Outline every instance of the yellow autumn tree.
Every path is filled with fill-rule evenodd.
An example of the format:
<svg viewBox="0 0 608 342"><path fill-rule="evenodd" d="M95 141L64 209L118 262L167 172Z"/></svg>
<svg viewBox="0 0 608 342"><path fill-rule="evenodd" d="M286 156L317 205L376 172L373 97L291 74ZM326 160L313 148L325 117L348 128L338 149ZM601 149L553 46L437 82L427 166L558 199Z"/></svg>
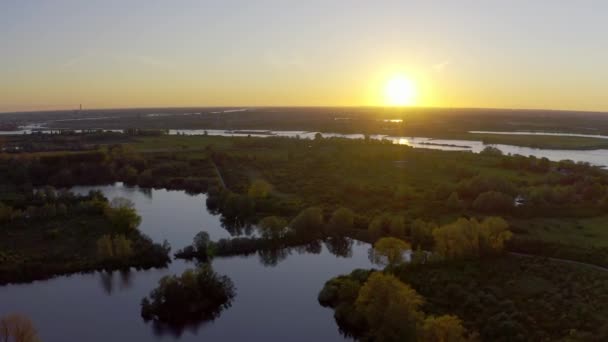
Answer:
<svg viewBox="0 0 608 342"><path fill-rule="evenodd" d="M512 234L508 229L508 223L503 219L499 217L489 217L480 222L475 219L460 218L454 222L440 227L432 232L435 244L435 254L446 259L455 259L467 257L476 257L485 254L494 254L501 253L504 249L505 242L511 238Z"/></svg>
<svg viewBox="0 0 608 342"><path fill-rule="evenodd" d="M484 249L492 253L501 253L504 249L505 243L514 235L509 230L509 225L503 218L497 217L488 217L483 220L481 224L481 238Z"/></svg>
<svg viewBox="0 0 608 342"><path fill-rule="evenodd" d="M416 328L423 320L424 316L419 307L423 304L423 299L415 290L392 275L379 272L374 272L360 289L355 304L355 308L366 320L369 325L371 335L376 337L378 341L401 341L414 340L416 335Z"/></svg>
<svg viewBox="0 0 608 342"><path fill-rule="evenodd" d="M248 193L249 196L253 198L264 198L268 196L270 192L271 188L271 185L267 182L263 180L258 179L253 182L249 188Z"/></svg>
<svg viewBox="0 0 608 342"><path fill-rule="evenodd" d="M97 245L97 253L98 257L102 259L106 259L114 257L113 245L111 236L109 235L103 235L102 237L98 239L96 243Z"/></svg>
<svg viewBox="0 0 608 342"><path fill-rule="evenodd" d="M435 253L446 259L452 259L475 255L479 249L479 240L477 232L476 234L477 226L476 220L470 221L464 218L461 218L456 221L438 228L433 231L433 235L435 243Z"/></svg>
<svg viewBox="0 0 608 342"><path fill-rule="evenodd" d="M353 228L354 222L354 215L353 211L347 208L342 207L337 209L333 212L331 217L328 223L328 231L332 233L338 234L342 234L348 232Z"/></svg>
<svg viewBox="0 0 608 342"><path fill-rule="evenodd" d="M378 240L374 245L370 255L373 262L377 264L382 264L388 266L394 266L404 262L405 253L409 250L411 250L411 244L397 238L387 237Z"/></svg>
<svg viewBox="0 0 608 342"><path fill-rule="evenodd" d="M131 241L121 234L116 236L112 239L112 243L114 252L114 256L119 258L122 257L128 257L132 255L133 254L133 250L131 245Z"/></svg>
<svg viewBox="0 0 608 342"><path fill-rule="evenodd" d="M36 331L30 319L24 316L17 314L11 314L0 319L0 341L29 342L40 342Z"/></svg>
<svg viewBox="0 0 608 342"><path fill-rule="evenodd" d="M424 321L418 340L428 342L465 342L470 340L466 336L466 330L462 325L462 321L457 316L451 315L444 315L439 317L433 316L427 316Z"/></svg>

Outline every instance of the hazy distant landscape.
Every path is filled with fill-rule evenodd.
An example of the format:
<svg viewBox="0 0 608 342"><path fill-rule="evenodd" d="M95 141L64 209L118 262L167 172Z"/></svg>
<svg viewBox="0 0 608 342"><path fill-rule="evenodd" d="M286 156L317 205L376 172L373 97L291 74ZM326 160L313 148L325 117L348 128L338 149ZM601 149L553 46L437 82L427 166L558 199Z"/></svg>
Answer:
<svg viewBox="0 0 608 342"><path fill-rule="evenodd" d="M470 140L480 140L487 143L558 149L599 149L608 147L607 140L595 136L608 135L608 113L525 110L471 109L441 109L349 108L340 107L330 108L272 108L170 108L60 111L36 113L0 114L0 127L17 130L34 124L34 130L49 129L75 130L86 129L96 129L117 130L130 128L149 129L175 129L246 130L313 131L350 134L381 134L389 136L421 137ZM471 133L476 131L556 133L567 133L584 136L562 136L483 134Z"/></svg>
<svg viewBox="0 0 608 342"><path fill-rule="evenodd" d="M452 134L456 136L472 131L528 131L608 135L608 113L580 112L537 110L415 108L339 107L299 107L285 108L281 107L257 108L203 108L167 108L64 111L20 113L6 113L0 114L1 123L5 125L11 124L21 126L33 123L48 123L48 128L81 129L121 129L133 127L142 128L175 129L255 129L278 130L301 130L346 133L394 133L398 135L432 136L441 135L448 137Z"/></svg>

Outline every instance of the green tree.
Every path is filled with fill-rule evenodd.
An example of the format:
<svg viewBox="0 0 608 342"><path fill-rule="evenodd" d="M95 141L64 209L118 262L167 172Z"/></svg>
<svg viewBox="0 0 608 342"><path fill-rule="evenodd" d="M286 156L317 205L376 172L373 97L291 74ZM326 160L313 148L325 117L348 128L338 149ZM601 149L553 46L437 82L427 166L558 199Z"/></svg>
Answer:
<svg viewBox="0 0 608 342"><path fill-rule="evenodd" d="M405 235L405 224L404 219L402 216L398 215L394 215L390 220L389 227L389 231L392 236L398 236L400 237Z"/></svg>
<svg viewBox="0 0 608 342"><path fill-rule="evenodd" d="M253 182L249 188L248 193L249 196L253 198L264 198L268 196L271 190L271 185L267 182L263 180L258 179Z"/></svg>
<svg viewBox="0 0 608 342"><path fill-rule="evenodd" d="M367 228L371 234L375 239L379 238L383 236L404 236L405 232L405 226L403 217L395 215L395 216L386 213L374 217Z"/></svg>
<svg viewBox="0 0 608 342"><path fill-rule="evenodd" d="M112 200L109 207L105 208L105 213L117 231L127 232L137 228L141 222L141 217L139 216L134 208L133 202L125 198L117 197Z"/></svg>
<svg viewBox="0 0 608 342"><path fill-rule="evenodd" d="M396 190L395 190L393 195L395 200L403 202L412 199L414 192L413 188L411 186L407 185L399 185Z"/></svg>
<svg viewBox="0 0 608 342"><path fill-rule="evenodd" d="M335 233L339 234L343 234L353 229L354 219L354 214L351 209L341 207L335 210L332 215L329 221L328 226L328 230Z"/></svg>
<svg viewBox="0 0 608 342"><path fill-rule="evenodd" d="M118 174L120 178L129 183L132 183L136 181L138 176L138 170L133 167L129 165L125 165L124 167L119 170Z"/></svg>
<svg viewBox="0 0 608 342"><path fill-rule="evenodd" d="M201 255L206 255L208 252L210 245L210 238L209 234L205 231L200 231L202 232L197 233L194 238L193 241L193 246L195 249L196 253L200 254Z"/></svg>
<svg viewBox="0 0 608 342"><path fill-rule="evenodd" d="M387 214L383 214L373 218L369 224L368 229L373 238L377 239L388 234L388 226L390 219Z"/></svg>
<svg viewBox="0 0 608 342"><path fill-rule="evenodd" d="M462 210L464 207L464 203L461 201L459 196L457 192L452 192L448 198L446 202L446 206L451 209L454 210Z"/></svg>
<svg viewBox="0 0 608 342"><path fill-rule="evenodd" d="M508 213L514 206L514 198L508 195L501 192L495 191L490 191L479 194L473 203L473 208L478 211L482 212L491 213Z"/></svg>
<svg viewBox="0 0 608 342"><path fill-rule="evenodd" d="M410 238L413 245L419 247L427 248L431 248L433 244L434 240L433 235L433 231L439 227L433 222L426 222L419 219L413 221L410 227Z"/></svg>
<svg viewBox="0 0 608 342"><path fill-rule="evenodd" d="M411 245L404 241L396 238L388 237L379 239L373 246L371 253L371 258L374 263L386 265L390 267L395 266L404 262L404 256L407 251L411 250Z"/></svg>
<svg viewBox="0 0 608 342"><path fill-rule="evenodd" d="M290 223L290 227L295 230L298 234L313 235L319 234L321 232L324 223L321 209L317 207L310 207L300 212Z"/></svg>
<svg viewBox="0 0 608 342"><path fill-rule="evenodd" d="M376 341L414 341L416 336L416 327L424 317L419 307L423 304L423 299L415 290L392 275L379 272L374 272L360 289L355 304L356 310L366 319L371 331L371 335L376 337Z"/></svg>
<svg viewBox="0 0 608 342"><path fill-rule="evenodd" d="M502 156L503 154L501 150L495 147L491 146L486 146L480 153L481 155L496 156Z"/></svg>

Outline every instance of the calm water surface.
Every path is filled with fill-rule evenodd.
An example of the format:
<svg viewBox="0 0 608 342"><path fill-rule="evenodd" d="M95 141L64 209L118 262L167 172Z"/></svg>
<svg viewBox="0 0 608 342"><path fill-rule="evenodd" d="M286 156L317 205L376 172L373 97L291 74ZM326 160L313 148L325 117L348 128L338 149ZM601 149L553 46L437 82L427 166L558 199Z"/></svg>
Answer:
<svg viewBox="0 0 608 342"><path fill-rule="evenodd" d="M121 341L177 340L182 341L343 341L333 318L333 311L320 306L316 298L325 281L334 276L350 272L356 268L372 268L367 256L369 245L354 243L351 258L337 257L324 245L314 253L292 250L283 255L283 260L254 255L246 257L218 258L213 261L213 267L219 273L229 275L238 290L233 305L216 320L178 332L159 329L141 319L139 312L139 302L154 288L161 277L168 274L176 274L195 265L174 259L169 268L127 273L94 273L59 277L29 284L0 286L0 316L18 311L32 318L42 340L47 342L84 341L98 342ZM142 217L141 230L157 242L167 239L175 250L190 244L195 234L204 229L215 239L231 236L221 225L220 218L207 212L204 195L189 195L182 191L142 190L118 185L95 187L111 198L119 196L131 199ZM87 193L92 187L77 187L76 192Z"/></svg>

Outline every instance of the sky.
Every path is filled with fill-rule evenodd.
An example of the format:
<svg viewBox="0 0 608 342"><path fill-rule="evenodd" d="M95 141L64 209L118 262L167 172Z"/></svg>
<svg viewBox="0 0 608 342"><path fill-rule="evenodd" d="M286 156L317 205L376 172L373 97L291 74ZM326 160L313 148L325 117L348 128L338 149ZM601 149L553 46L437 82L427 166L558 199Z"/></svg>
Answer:
<svg viewBox="0 0 608 342"><path fill-rule="evenodd" d="M414 85L415 93L408 105L428 107L524 108L608 111L608 1L482 0L439 1L279 0L177 0L171 1L141 0L1 0L0 5L0 112L76 108L81 104L86 108L224 106L387 106L385 85L398 76Z"/></svg>

